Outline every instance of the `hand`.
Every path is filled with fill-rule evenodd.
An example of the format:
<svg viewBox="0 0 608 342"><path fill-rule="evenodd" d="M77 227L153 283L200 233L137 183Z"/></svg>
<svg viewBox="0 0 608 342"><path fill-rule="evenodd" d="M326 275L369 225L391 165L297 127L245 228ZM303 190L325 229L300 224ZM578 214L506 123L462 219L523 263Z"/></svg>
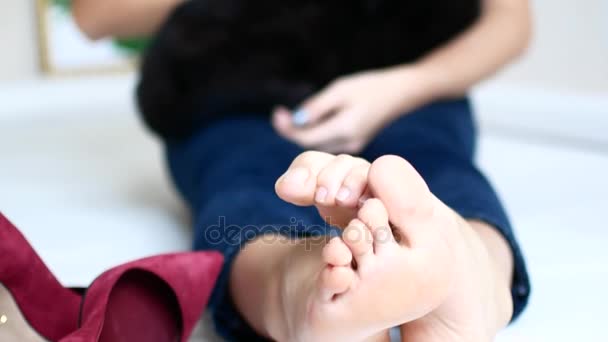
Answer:
<svg viewBox="0 0 608 342"><path fill-rule="evenodd" d="M305 101L299 109L293 112L283 107L278 107L273 114L273 125L280 135L306 149L314 149L332 153L345 153L356 154L362 150L378 131L399 115L412 110L424 102L424 91L420 85L420 76L414 67L407 66L390 69L360 73L336 80L316 95Z"/></svg>

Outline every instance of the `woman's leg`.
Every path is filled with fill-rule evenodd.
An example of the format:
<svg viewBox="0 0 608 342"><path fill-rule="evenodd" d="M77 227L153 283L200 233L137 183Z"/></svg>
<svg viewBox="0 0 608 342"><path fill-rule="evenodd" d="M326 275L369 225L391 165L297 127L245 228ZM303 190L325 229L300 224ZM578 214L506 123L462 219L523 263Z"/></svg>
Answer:
<svg viewBox="0 0 608 342"><path fill-rule="evenodd" d="M229 258L227 270L235 259L234 268L217 287L218 300L214 301L216 322L239 339L254 337L245 333L247 324L240 318L237 311L244 315L245 320L261 332L286 341L284 331L309 334L309 340L336 340L336 336L350 341L368 335L374 327L360 324L361 319L369 316L369 306L376 305L373 296L360 295L366 291L347 291L354 278L353 271L348 263L350 246L344 253L344 244L341 239L333 239L328 244L326 239L314 239L300 240L296 243L287 243L283 240L261 238L255 233L263 233L268 225L260 226L259 219L250 219L257 225L251 229L235 229L239 231L252 231L251 237L258 237L234 258L238 251L232 235L223 236L220 228L220 236L203 234L202 245L223 251ZM432 168L436 161L466 161L467 151L472 155L473 144L467 145L467 125L441 125L448 119L439 117L431 113L458 113L454 108L435 109L424 115L425 120L418 122L409 122L405 131L402 126L390 126L391 134L381 135L381 138L392 137L393 141L385 140L383 144L377 140L370 145L367 158L374 159L374 153L380 154L405 152L405 157L431 170L435 169L443 177L453 176L452 181L444 183L455 186L446 194L456 194L457 202L471 191L462 191L461 183L474 184L480 177L471 177L470 168L459 168L466 164L456 163L457 167L442 175L442 167ZM205 212L212 201L207 200L223 192L222 188L227 183L230 190L234 184L227 182L215 182L215 178L222 178L226 169L235 168L249 170L243 174L237 172L234 178L237 185L249 185L250 164L241 162L245 156L237 154L225 158L225 151L205 139L222 142L232 138L226 134L231 126L227 124L214 135L207 131L197 144L190 142L182 146L190 146L170 153L172 168L177 185L197 212ZM230 196L231 200L204 215L196 215L198 231L209 232L210 223L200 225L201 217L209 217L208 221L218 221L217 216L224 216L227 223L231 207L241 208L233 214L238 217L250 206L251 198ZM493 223L503 233L504 229L498 220L500 212L481 206L482 212L474 217ZM235 129L241 145L255 140L257 129ZM327 293L349 294L348 298L338 303L327 300ZM208 156L226 160L226 164L214 173L212 165L216 160ZM262 144L264 152L272 151L276 155L273 144ZM315 320L311 322L309 312L311 303L316 309ZM473 192L471 199L479 199L487 188L481 187L482 192ZM430 185L436 193L442 193L434 183L426 172ZM399 297L399 293L388 293L382 284L380 293ZM249 237L236 234L239 246ZM400 205L401 199L387 200L388 205ZM338 314L328 308L343 305ZM274 135L269 126L259 131ZM400 179L398 167L396 173L387 178ZM378 328L378 314L371 322ZM394 150L408 145L412 150ZM257 192L246 186L245 192ZM273 218L274 207L267 212ZM519 296L525 300L525 293L519 291ZM264 189L272 185L261 182ZM313 221L317 219L313 213L309 219ZM424 155L431 157L425 164ZM391 189L389 182L382 188ZM516 279L521 270L516 267ZM357 306L348 305L349 302L361 304ZM272 233L278 230L275 225L271 229ZM269 180L273 182L280 171ZM244 139L242 133L247 133L248 138ZM183 157L188 155L195 156L189 159ZM443 197L447 203L451 197ZM513 245L515 240L506 239ZM209 149L212 153L200 152ZM387 174L377 179L386 179ZM444 162L443 167L452 166ZM518 252L514 249L516 261ZM232 291L226 291L229 284ZM382 339L386 336L381 334L378 338ZM411 115L410 119L421 116ZM266 171L257 176L263 177ZM249 126L250 123L236 127Z"/></svg>

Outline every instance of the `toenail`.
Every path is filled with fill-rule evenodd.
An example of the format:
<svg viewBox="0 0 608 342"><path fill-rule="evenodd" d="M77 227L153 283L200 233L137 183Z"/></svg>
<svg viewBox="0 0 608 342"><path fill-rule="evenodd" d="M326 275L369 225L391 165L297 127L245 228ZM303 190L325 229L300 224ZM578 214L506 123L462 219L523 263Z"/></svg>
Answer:
<svg viewBox="0 0 608 342"><path fill-rule="evenodd" d="M308 179L309 175L309 173L307 169L303 168L294 168L296 169L289 170L284 176L283 181L289 183L303 183Z"/></svg>
<svg viewBox="0 0 608 342"><path fill-rule="evenodd" d="M327 190L325 187L319 187L316 193L315 200L315 201L319 203L323 203L325 200L327 196L328 191Z"/></svg>
<svg viewBox="0 0 608 342"><path fill-rule="evenodd" d="M358 206L361 207L362 207L369 198L369 197L365 195L361 197L358 202Z"/></svg>
<svg viewBox="0 0 608 342"><path fill-rule="evenodd" d="M350 189L346 187L342 187L338 192L336 196L336 198L340 201L346 201L349 197L351 195L351 191Z"/></svg>

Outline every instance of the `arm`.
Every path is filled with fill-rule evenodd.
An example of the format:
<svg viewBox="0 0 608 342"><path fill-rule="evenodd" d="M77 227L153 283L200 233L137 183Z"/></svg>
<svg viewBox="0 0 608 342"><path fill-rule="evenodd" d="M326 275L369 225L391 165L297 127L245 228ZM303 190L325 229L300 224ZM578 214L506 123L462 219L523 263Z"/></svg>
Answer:
<svg viewBox="0 0 608 342"><path fill-rule="evenodd" d="M460 96L467 92L472 86L495 73L502 67L516 58L525 50L530 40L532 31L531 16L528 0L482 0L482 15L474 25L447 44L437 49L414 64L414 68L423 85L420 102L424 103L439 98ZM403 70L412 68L410 66L402 66L396 68Z"/></svg>
<svg viewBox="0 0 608 342"><path fill-rule="evenodd" d="M129 37L148 36L154 33L174 7L184 0L72 0L74 18L77 24L84 33L91 39L99 39L110 36L119 37Z"/></svg>

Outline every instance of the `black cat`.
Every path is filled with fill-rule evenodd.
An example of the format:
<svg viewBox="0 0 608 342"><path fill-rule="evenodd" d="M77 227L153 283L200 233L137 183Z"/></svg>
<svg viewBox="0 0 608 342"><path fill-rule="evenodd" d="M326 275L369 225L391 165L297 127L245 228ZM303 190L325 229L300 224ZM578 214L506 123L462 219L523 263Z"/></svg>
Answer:
<svg viewBox="0 0 608 342"><path fill-rule="evenodd" d="M202 126L219 117L232 114L249 115L269 115L274 105L296 106L301 101L337 77L357 72L415 61L427 52L450 39L473 23L480 15L480 0L224 0L190 0L176 8L155 37L144 58L137 93L138 103L146 124L154 131L166 139L178 139L186 137Z"/></svg>

